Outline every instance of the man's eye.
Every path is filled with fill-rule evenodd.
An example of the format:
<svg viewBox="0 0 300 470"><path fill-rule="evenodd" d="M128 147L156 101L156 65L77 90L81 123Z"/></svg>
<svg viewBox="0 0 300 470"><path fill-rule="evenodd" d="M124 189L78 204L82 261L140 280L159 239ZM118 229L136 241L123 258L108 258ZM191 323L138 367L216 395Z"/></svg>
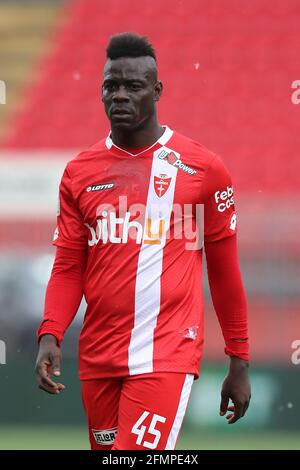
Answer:
<svg viewBox="0 0 300 470"><path fill-rule="evenodd" d="M112 91L116 89L116 85L112 83L108 83L104 85L104 89L108 91Z"/></svg>
<svg viewBox="0 0 300 470"><path fill-rule="evenodd" d="M137 84L133 83L135 84L131 84L130 83L129 88L133 90L137 90L141 89L141 85L139 84Z"/></svg>

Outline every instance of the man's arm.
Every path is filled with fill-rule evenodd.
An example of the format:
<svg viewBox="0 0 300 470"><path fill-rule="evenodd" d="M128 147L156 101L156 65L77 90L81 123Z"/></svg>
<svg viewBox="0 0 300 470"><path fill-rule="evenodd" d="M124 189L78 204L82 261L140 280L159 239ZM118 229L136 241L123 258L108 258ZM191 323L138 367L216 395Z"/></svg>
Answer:
<svg viewBox="0 0 300 470"><path fill-rule="evenodd" d="M220 415L226 415L227 410L234 413L227 416L230 425L243 416L249 404L250 396L250 388L248 376L248 356L249 352L246 297L239 268L237 250L237 218L235 210L234 195L232 180L230 175L221 158L215 155L206 171L201 189L200 199L204 206L204 244L207 262L208 276L213 303L220 323L225 341L225 353L231 357L229 372L223 384L221 395ZM228 407L230 398L233 402L233 406Z"/></svg>
<svg viewBox="0 0 300 470"><path fill-rule="evenodd" d="M50 393L58 393L64 388L61 384L57 384L50 379L52 373L56 376L60 376L61 349L60 344L66 330L76 314L83 296L83 280L87 259L87 234L82 215L78 206L78 202L73 193L72 174L72 161L65 168L59 187L59 195L57 211L57 225L52 244L57 247L56 255L50 279L47 287L43 320L37 333L40 346L36 364L36 379L39 387Z"/></svg>
<svg viewBox="0 0 300 470"><path fill-rule="evenodd" d="M83 279L86 267L87 254L85 250L72 249L60 247L57 247L56 255L51 275L46 292L43 320L37 332L38 340L40 345L35 370L38 387L52 394L57 394L66 387L62 384L54 382L51 378L51 374L57 377L61 375L61 353L60 344L63 338L64 334L77 312L83 295Z"/></svg>
<svg viewBox="0 0 300 470"><path fill-rule="evenodd" d="M223 384L221 395L220 416L226 415L227 411L233 412L226 416L230 425L235 422L244 415L249 405L251 394L250 385L248 376L249 358L247 304L238 261L237 245L236 234L220 240L205 243L205 249L207 264L208 277L213 304L219 320L226 345L225 350L226 354L231 357L229 372ZM234 406L228 406L230 398Z"/></svg>

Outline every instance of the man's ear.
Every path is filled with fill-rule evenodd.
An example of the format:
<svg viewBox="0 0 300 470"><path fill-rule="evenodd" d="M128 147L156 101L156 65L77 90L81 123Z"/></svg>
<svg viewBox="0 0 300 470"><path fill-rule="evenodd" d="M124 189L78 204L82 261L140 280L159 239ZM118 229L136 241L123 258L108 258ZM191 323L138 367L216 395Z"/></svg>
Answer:
<svg viewBox="0 0 300 470"><path fill-rule="evenodd" d="M154 99L155 101L159 101L160 97L161 97L163 89L163 85L161 81L157 81L154 86Z"/></svg>

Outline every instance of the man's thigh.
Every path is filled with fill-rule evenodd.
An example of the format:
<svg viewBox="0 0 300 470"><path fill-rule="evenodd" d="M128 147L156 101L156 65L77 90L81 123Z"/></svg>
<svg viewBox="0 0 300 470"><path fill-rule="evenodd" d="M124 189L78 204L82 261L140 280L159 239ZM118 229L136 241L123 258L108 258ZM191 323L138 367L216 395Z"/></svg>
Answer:
<svg viewBox="0 0 300 470"><path fill-rule="evenodd" d="M94 380L82 380L81 385L82 397L84 408L87 414L88 422L90 444L92 450L111 450L117 432L118 420L118 410L123 379L119 378L105 378Z"/></svg>
<svg viewBox="0 0 300 470"><path fill-rule="evenodd" d="M118 420L118 432L112 449L121 450L133 449L142 450L149 450L174 449L178 438L187 407L194 378L192 374L164 372L166 373L152 373L128 377L124 379L120 397Z"/></svg>

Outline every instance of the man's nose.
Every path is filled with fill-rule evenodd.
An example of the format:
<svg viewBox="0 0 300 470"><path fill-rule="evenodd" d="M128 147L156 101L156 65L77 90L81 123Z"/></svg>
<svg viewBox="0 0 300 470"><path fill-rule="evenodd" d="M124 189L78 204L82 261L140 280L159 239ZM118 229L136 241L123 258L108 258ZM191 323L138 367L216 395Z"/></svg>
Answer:
<svg viewBox="0 0 300 470"><path fill-rule="evenodd" d="M124 86L120 86L115 92L113 96L113 101L118 102L123 101L127 101L129 100L127 92L125 87Z"/></svg>

